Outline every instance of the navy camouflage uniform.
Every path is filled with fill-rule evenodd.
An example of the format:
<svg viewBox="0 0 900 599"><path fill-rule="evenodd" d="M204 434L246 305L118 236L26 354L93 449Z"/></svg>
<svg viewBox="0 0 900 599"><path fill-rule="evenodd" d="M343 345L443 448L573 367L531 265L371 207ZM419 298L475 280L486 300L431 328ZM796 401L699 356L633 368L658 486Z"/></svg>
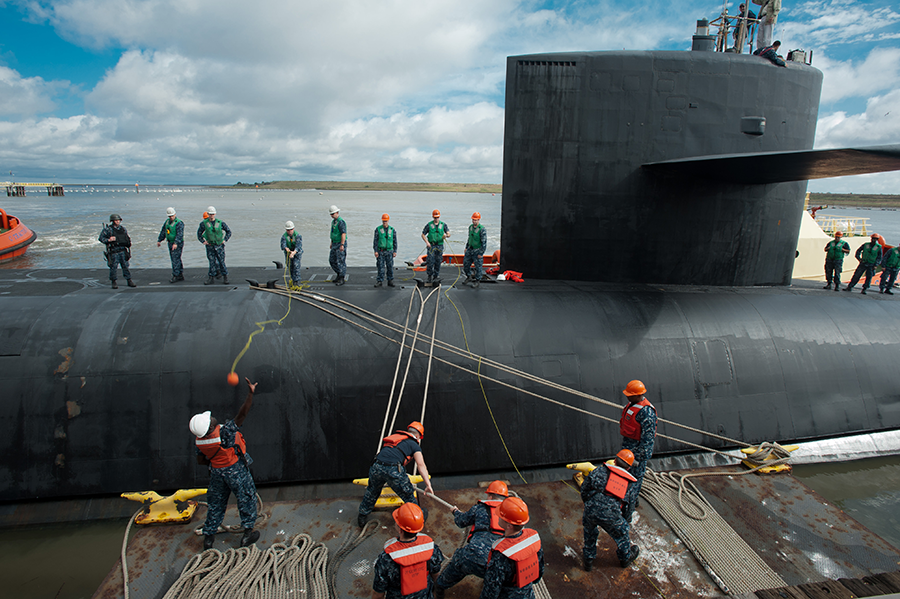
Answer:
<svg viewBox="0 0 900 599"><path fill-rule="evenodd" d="M402 463L404 459L411 456L416 452L421 452L421 447L414 439L406 439L394 447L383 447L371 465L368 474L368 483L366 491L359 507L359 515L366 516L372 512L383 487L387 484L405 502L418 504L412 484ZM422 506L423 515L427 520L428 510Z"/></svg>
<svg viewBox="0 0 900 599"><path fill-rule="evenodd" d="M859 281L864 272L865 274L865 280L862 287L863 292L869 288L877 266L881 263L883 255L882 251L882 247L879 243L870 241L860 246L856 251L855 256L859 263L846 289L844 290L851 290Z"/></svg>
<svg viewBox="0 0 900 599"><path fill-rule="evenodd" d="M479 502L465 512L455 511L453 515L455 525L460 528L468 528L474 526L474 532L466 545L456 550L449 564L437 579L436 584L439 588L448 589L459 582L468 575L474 575L480 578L484 578L488 557L494 543L502 539L502 535L490 531L490 508L483 503Z"/></svg>
<svg viewBox="0 0 900 599"><path fill-rule="evenodd" d="M479 239L480 243L479 247L471 247L471 238L474 225L469 225L469 235L465 249L463 264L463 271L466 276L470 278L470 267L474 264L475 270L474 280L479 281L483 278L484 271L483 264L483 258L486 247L487 236L485 227L479 224Z"/></svg>
<svg viewBox="0 0 900 599"><path fill-rule="evenodd" d="M120 265L124 278L129 281L131 280L131 274L129 268L129 258L131 241L124 226L116 226L113 222L104 227L99 236L99 241L107 246L107 258L109 269L109 280L113 282L117 281L117 270ZM110 242L109 237L116 236L116 241Z"/></svg>
<svg viewBox="0 0 900 599"><path fill-rule="evenodd" d="M388 282L393 280L394 269L393 265L394 255L397 251L398 245L396 232L393 227L388 226L392 234L392 248L379 248L379 229L383 229L383 225L374 229L373 250L376 255L377 275L376 282L383 282L386 274Z"/></svg>
<svg viewBox="0 0 900 599"><path fill-rule="evenodd" d="M302 246L302 236L295 231L292 240L294 245L294 249L297 253L294 259L290 258L290 252L292 251L288 246L288 236L286 231L281 237L280 246L285 255L286 262L289 268L291 281L295 285L301 284L301 259L303 251Z"/></svg>
<svg viewBox="0 0 900 599"><path fill-rule="evenodd" d="M894 247L889 250L884 254L882 262L883 269L880 280L880 290L883 294L886 291L893 295L892 289L900 271L900 248Z"/></svg>
<svg viewBox="0 0 900 599"><path fill-rule="evenodd" d="M384 551L379 555L375 563L374 570L373 591L386 594L384 599L432 599L434 583L431 575L439 572L444 559L442 552L435 542L431 558L426 562L429 575L427 578L428 584L427 588L417 592L404 595L400 593L401 582L400 566Z"/></svg>
<svg viewBox="0 0 900 599"><path fill-rule="evenodd" d="M617 546L616 554L620 561L624 561L630 556L631 544L629 536L630 520L634 510L639 490L639 483L630 482L623 501L604 492L609 476L610 469L602 465L586 476L581 488L581 494L585 507L582 521L584 540L583 556L585 561L595 560L597 553L597 544L599 533L598 526L608 533Z"/></svg>
<svg viewBox="0 0 900 599"><path fill-rule="evenodd" d="M168 241L167 237L168 228L171 226L167 218L161 229L158 239L159 243L166 240L170 256L173 278L183 278L183 266L182 259L184 226L184 222L179 219L176 220L174 227L174 234L175 236L173 241Z"/></svg>
<svg viewBox="0 0 900 599"><path fill-rule="evenodd" d="M209 465L210 480L207 491L207 502L208 506L207 517L202 530L204 535L214 535L223 521L229 496L232 491L235 495L243 529L253 529L257 516L257 490L248 466L252 461L248 454L243 456L238 452L239 459L235 464L222 468L215 468ZM222 447L235 447L235 436L239 428L232 419L220 426L220 438ZM197 454L201 453L198 448Z"/></svg>
<svg viewBox="0 0 900 599"><path fill-rule="evenodd" d="M209 266L208 277L215 278L220 274L227 277L228 273L225 263L225 247L224 243L228 241L233 233L224 221L219 221L221 225L222 230L225 234L223 243L219 245L214 245L209 242L205 245ZM202 243L206 240L204 235L206 218L200 224L197 235L200 242Z"/></svg>
<svg viewBox="0 0 900 599"><path fill-rule="evenodd" d="M650 406L645 406L635 415L635 421L641 426L641 436L639 440L623 437L622 448L631 450L634 455L634 462L629 472L637 479L637 483L633 483L639 493L649 460L653 453L658 419L655 409Z"/></svg>
<svg viewBox="0 0 900 599"><path fill-rule="evenodd" d="M330 246L329 263L338 278L344 278L346 275L346 256L348 239L346 222L340 217L332 220L331 231L331 237L332 241ZM345 240L343 244L344 249L340 250L341 243L340 238L341 234L345 236ZM337 237L337 241L333 240Z"/></svg>
<svg viewBox="0 0 900 599"><path fill-rule="evenodd" d="M444 239L436 242L428 242L432 245L427 249L426 268L426 274L429 280L438 280L441 267L444 248ZM441 221L436 227L432 221L429 221L423 229L422 234L428 237L429 229L437 227L438 229L443 228L443 234L449 233L449 227Z"/></svg>
<svg viewBox="0 0 900 599"><path fill-rule="evenodd" d="M479 599L535 599L535 594L533 588L534 583L530 583L523 587L519 588L513 586L516 569L515 562L498 551L492 551L485 573L483 588ZM543 546L538 552L539 568L539 576L537 580L541 579L544 573ZM522 535L521 531L510 538L515 538Z"/></svg>

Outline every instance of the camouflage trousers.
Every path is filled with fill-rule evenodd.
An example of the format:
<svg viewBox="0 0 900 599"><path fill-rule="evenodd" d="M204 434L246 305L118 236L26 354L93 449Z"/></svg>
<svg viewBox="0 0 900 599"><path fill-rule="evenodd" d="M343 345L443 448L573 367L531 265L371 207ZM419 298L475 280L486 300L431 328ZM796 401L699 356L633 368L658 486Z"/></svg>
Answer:
<svg viewBox="0 0 900 599"><path fill-rule="evenodd" d="M301 255L299 252L293 259L289 257L289 252L285 252L286 265L289 271L291 281L296 285L300 285L301 281Z"/></svg>
<svg viewBox="0 0 900 599"><path fill-rule="evenodd" d="M180 245L173 250L173 243L167 241L169 250L173 277L183 277L183 272L182 255L183 247Z"/></svg>
<svg viewBox="0 0 900 599"><path fill-rule="evenodd" d="M208 509L207 516L203 529L203 535L215 534L224 519L230 492L235 494L243 528L253 528L257 517L257 510L256 487L249 469L242 458L234 464L224 468L209 468L210 474L210 480L207 491L207 499Z"/></svg>
<svg viewBox="0 0 900 599"><path fill-rule="evenodd" d="M583 526L584 544L583 555L585 560L592 560L596 558L597 552L597 543L599 535L598 526L607 532L615 543L617 548L616 553L620 561L626 560L630 552L629 523L624 519L620 502L609 495L599 494L585 504L583 519Z"/></svg>
<svg viewBox="0 0 900 599"><path fill-rule="evenodd" d="M439 277L442 261L442 257L444 248L443 244L437 245L432 244L427 250L426 267L426 273L428 278L433 280Z"/></svg>
<svg viewBox="0 0 900 599"><path fill-rule="evenodd" d="M481 248L467 248L465 251L463 263L463 271L466 276L471 277L478 281L482 279L484 273L483 262L483 252ZM475 273L470 275L470 266L474 266Z"/></svg>
<svg viewBox="0 0 900 599"><path fill-rule="evenodd" d="M339 250L340 243L332 243L330 249L329 262L331 267L338 277L346 277L346 252L347 246L345 242L343 251Z"/></svg>
<svg viewBox="0 0 900 599"><path fill-rule="evenodd" d="M220 274L225 276L229 275L225 263L225 248L224 244L220 245L210 245L212 244L204 246L206 247L206 252L209 263L208 277L213 278Z"/></svg>
<svg viewBox="0 0 900 599"><path fill-rule="evenodd" d="M109 281L117 281L117 270L119 265L121 265L123 275L126 280L131 280L131 274L129 268L129 262L126 258L127 254L125 251L109 252L108 262L109 268Z"/></svg>
<svg viewBox="0 0 900 599"><path fill-rule="evenodd" d="M449 565L442 571L436 582L437 588L448 589L459 582L468 575L473 575L483 579L485 574L488 559L493 543L502 537L489 532L483 531L474 534L469 543L456 550Z"/></svg>
<svg viewBox="0 0 900 599"><path fill-rule="evenodd" d="M359 514L365 516L372 512L383 487L387 484L404 502L417 503L414 490L405 470L400 464L390 465L374 462L368 471L368 485L364 496L359 508ZM422 510L426 520L428 512L423 506Z"/></svg>
<svg viewBox="0 0 900 599"><path fill-rule="evenodd" d="M376 260L377 274L376 282L382 282L387 274L387 281L393 280L393 254L392 250L379 250Z"/></svg>

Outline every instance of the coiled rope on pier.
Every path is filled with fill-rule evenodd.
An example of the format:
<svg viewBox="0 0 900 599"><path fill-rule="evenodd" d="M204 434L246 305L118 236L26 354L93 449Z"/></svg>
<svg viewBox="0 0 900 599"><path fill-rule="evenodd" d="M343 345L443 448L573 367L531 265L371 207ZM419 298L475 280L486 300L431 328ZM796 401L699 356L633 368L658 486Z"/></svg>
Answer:
<svg viewBox="0 0 900 599"><path fill-rule="evenodd" d="M301 596L316 599L328 599L332 596L329 592L326 575L328 551L324 544L314 542L309 535L304 533L294 536L290 543L276 543L263 552L255 544L244 548L230 549L224 552L213 549L207 550L191 558L178 578L164 595L164 599L287 599Z"/></svg>

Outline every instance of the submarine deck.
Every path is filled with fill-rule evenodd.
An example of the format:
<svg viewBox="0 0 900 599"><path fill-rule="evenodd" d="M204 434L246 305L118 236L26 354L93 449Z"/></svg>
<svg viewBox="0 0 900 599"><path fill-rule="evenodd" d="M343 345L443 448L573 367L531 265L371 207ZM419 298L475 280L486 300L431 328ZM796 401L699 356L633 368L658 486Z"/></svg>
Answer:
<svg viewBox="0 0 900 599"><path fill-rule="evenodd" d="M858 578L898 570L900 551L828 503L791 475L768 476L706 476L693 479L718 512L789 586L846 578ZM510 486L529 504L532 526L540 533L544 549L546 587L554 598L596 597L623 598L632 596L678 598L714 597L723 595L703 568L647 501L642 501L632 523L632 540L641 546L641 554L631 568L620 569L611 538L601 532L597 558L592 573L581 568L582 524L582 501L570 480ZM192 533L206 513L200 508L189 526L144 527L131 535L128 557L131 596L140 599L162 598L191 557L201 550L202 538ZM263 507L270 518L258 528L262 534L257 546L262 550L304 532L328 547L330 557L339 548L348 530L355 527L358 496L291 502L276 502ZM373 563L394 528L387 512L375 512L372 517L380 521L381 529L363 541L339 566L335 591L339 597L370 597ZM431 512L425 530L449 557L464 536L447 509L429 499L423 501ZM481 489L442 490L440 477L435 482L441 498L464 509L483 497ZM117 563L94 597L106 599L123 596L121 563ZM447 591L446 597L475 597L480 591L481 581L470 577ZM214 547L223 551L238 544L238 535L219 534ZM226 514L226 524L238 520L233 503Z"/></svg>

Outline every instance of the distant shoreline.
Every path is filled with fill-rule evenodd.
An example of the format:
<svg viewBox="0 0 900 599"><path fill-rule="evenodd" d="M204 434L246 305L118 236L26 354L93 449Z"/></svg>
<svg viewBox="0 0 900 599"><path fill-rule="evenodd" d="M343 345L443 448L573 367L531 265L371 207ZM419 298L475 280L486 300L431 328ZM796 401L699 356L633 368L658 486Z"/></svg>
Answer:
<svg viewBox="0 0 900 599"><path fill-rule="evenodd" d="M823 206L824 211L827 207L836 208L900 208L900 195L878 194L843 194L821 193L810 193L809 207Z"/></svg>
<svg viewBox="0 0 900 599"><path fill-rule="evenodd" d="M296 189L337 190L358 191L402 191L476 193L501 193L503 185L497 184L465 183L418 183L396 182L352 182L330 181L272 181L274 182L251 183L239 183L230 187L241 189Z"/></svg>

